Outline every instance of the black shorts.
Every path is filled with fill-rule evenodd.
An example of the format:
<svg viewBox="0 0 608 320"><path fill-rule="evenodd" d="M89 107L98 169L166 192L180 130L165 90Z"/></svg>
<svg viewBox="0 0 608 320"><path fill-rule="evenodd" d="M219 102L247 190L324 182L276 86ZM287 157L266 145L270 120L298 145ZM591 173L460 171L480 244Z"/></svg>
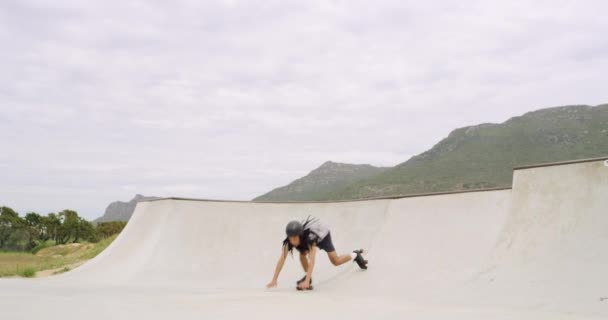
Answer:
<svg viewBox="0 0 608 320"><path fill-rule="evenodd" d="M334 246L332 242L331 235L329 232L326 237L322 239L323 240L318 243L317 242L317 247L329 253L330 252L334 252L335 250Z"/></svg>

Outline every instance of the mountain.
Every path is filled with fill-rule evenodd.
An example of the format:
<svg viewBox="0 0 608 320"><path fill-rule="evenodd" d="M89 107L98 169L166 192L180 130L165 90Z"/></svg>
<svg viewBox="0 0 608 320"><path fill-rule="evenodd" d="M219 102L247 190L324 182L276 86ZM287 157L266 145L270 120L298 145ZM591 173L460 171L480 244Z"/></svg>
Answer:
<svg viewBox="0 0 608 320"><path fill-rule="evenodd" d="M128 202L124 202L118 201L112 203L107 207L103 216L95 220L95 222L122 221L128 221L132 215L138 202L149 200L160 199L159 197L148 197L141 195L137 194L133 199Z"/></svg>
<svg viewBox="0 0 608 320"><path fill-rule="evenodd" d="M329 161L323 164L318 168L314 170L304 177L296 180L286 186L280 187L254 199L254 201L296 201L320 198L328 192L344 187L361 180L369 178L385 171L388 168L376 167L366 164L360 164L362 165L338 163Z"/></svg>
<svg viewBox="0 0 608 320"><path fill-rule="evenodd" d="M306 195L298 200L341 200L407 194L454 191L512 186L512 168L524 165L608 156L608 104L593 107L584 105L549 108L527 113L499 124L488 123L456 129L429 150L411 158L405 162L362 179L357 179L346 184L326 188L321 192ZM288 200L292 194L286 192L272 200ZM348 177L344 177L344 181L348 181Z"/></svg>

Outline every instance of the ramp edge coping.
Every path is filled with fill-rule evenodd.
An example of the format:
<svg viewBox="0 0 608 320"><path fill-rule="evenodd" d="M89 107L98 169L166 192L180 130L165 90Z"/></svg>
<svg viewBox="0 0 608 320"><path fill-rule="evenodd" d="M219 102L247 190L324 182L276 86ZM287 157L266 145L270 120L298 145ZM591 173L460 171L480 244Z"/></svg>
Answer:
<svg viewBox="0 0 608 320"><path fill-rule="evenodd" d="M536 168L555 166L573 164L592 162L600 161L604 161L608 160L608 156L604 156L606 157L591 158L574 160L563 161L559 162L555 162L536 164L521 166L519 166L512 169L514 170L520 170Z"/></svg>
<svg viewBox="0 0 608 320"><path fill-rule="evenodd" d="M503 187L499 188L474 189L445 192L424 193L378 197L354 199L325 201L257 201L235 200L220 200L196 198L178 197L170 197L140 201L143 202L149 202L169 200L196 201L211 202L221 202L244 203L251 203L286 204L309 203L334 203L355 202L381 200L391 200L396 199L420 197L435 196L456 194L484 192L511 190L511 187Z"/></svg>

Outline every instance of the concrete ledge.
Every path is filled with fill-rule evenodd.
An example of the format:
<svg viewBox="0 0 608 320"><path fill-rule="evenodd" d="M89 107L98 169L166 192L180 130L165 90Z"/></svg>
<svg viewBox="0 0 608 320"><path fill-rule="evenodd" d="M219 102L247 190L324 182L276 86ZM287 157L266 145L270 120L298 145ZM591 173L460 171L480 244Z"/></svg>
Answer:
<svg viewBox="0 0 608 320"><path fill-rule="evenodd" d="M546 163L530 165L516 167L512 170L519 170L535 168L554 166L573 164L590 162L603 161L608 160L608 156L604 157L583 159L558 162Z"/></svg>
<svg viewBox="0 0 608 320"><path fill-rule="evenodd" d="M230 200L222 200L206 199L194 198L172 197L140 201L143 202L150 202L168 200L196 201L211 202L245 203L261 203L259 204L265 203L270 204L274 203L278 204L285 203L289 204L298 203L334 203L357 202L363 201L384 200L399 199L406 198L421 197L445 195L468 193L485 192L508 190L512 189L509 187L504 187L502 188L496 188L476 189L464 190L445 192L423 193L402 195L398 195L382 197L365 198L344 200L322 201L252 201Z"/></svg>

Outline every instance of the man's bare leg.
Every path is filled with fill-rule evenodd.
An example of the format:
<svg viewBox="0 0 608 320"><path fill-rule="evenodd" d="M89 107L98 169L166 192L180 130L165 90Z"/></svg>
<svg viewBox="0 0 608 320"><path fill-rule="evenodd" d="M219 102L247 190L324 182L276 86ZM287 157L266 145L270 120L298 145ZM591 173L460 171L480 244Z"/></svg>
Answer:
<svg viewBox="0 0 608 320"><path fill-rule="evenodd" d="M338 256L336 252L337 251L327 252L329 258L331 262L334 266L338 266L343 264L352 260L352 259L351 255L342 255Z"/></svg>

